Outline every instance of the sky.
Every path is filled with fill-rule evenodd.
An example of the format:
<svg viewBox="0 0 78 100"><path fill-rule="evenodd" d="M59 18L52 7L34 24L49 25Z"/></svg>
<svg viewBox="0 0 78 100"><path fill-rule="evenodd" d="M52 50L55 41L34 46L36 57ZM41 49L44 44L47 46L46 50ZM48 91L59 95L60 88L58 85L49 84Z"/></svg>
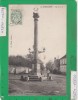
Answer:
<svg viewBox="0 0 78 100"><path fill-rule="evenodd" d="M33 50L34 36L34 21L33 16L34 8L38 8L38 13L40 17L39 16L38 23L38 49L41 50L45 47L46 50L45 53L39 54L39 57L45 62L49 61L47 60L52 60L55 58L53 57L60 58L66 54L66 5L9 5L9 55L20 55L24 56L29 53L28 50L30 47L32 51ZM11 13L13 9L14 11L14 9L18 10L19 8L22 14L22 24L16 25L11 23Z"/></svg>

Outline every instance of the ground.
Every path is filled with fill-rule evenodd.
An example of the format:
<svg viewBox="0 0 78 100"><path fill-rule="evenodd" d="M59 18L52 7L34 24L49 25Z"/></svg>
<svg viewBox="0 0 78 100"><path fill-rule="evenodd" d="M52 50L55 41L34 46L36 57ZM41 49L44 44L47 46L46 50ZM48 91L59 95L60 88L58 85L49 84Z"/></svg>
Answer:
<svg viewBox="0 0 78 100"><path fill-rule="evenodd" d="M22 81L19 79L20 77L21 76L17 75L10 74L9 77L9 95L66 95L66 76L62 75L56 75L52 74L53 80L54 81L41 81L43 82L35 81L37 82L33 81L27 82L26 81Z"/></svg>

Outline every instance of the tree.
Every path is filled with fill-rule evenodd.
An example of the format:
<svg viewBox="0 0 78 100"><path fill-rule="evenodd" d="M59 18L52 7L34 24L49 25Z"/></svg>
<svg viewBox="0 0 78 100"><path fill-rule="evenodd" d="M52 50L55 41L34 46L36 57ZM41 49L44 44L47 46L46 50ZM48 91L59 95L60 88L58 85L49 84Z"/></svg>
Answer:
<svg viewBox="0 0 78 100"><path fill-rule="evenodd" d="M46 63L46 69L50 71L51 73L53 70L53 63L54 62L50 61Z"/></svg>
<svg viewBox="0 0 78 100"><path fill-rule="evenodd" d="M28 67L32 67L31 61L23 57L18 55L19 56L10 56L9 59L9 65L17 66L20 67L18 66L22 66L26 67L24 66Z"/></svg>
<svg viewBox="0 0 78 100"><path fill-rule="evenodd" d="M33 54L27 54L26 57L23 57L19 55L17 56L10 56L9 59L9 65L18 66L18 67L21 66L32 68L32 64L34 59ZM44 68L43 62L39 59L38 58L38 62L40 63L41 70L45 69Z"/></svg>

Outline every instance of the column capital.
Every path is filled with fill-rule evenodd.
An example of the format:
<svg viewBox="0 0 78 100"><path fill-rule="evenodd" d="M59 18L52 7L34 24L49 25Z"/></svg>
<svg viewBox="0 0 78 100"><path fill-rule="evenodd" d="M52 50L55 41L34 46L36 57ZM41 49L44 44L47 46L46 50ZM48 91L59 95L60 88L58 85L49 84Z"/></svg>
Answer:
<svg viewBox="0 0 78 100"><path fill-rule="evenodd" d="M38 19L39 18L39 14L34 12L33 13L33 17L34 19Z"/></svg>

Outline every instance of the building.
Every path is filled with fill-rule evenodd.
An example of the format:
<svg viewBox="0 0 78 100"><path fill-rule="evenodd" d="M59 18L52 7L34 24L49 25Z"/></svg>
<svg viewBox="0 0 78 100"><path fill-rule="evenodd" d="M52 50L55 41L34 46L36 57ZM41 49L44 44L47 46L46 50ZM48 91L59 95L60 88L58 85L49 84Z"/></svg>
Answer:
<svg viewBox="0 0 78 100"><path fill-rule="evenodd" d="M17 73L15 74L24 73L29 73L31 70L32 69L28 67L16 66L15 67L11 65L9 68L9 73Z"/></svg>
<svg viewBox="0 0 78 100"><path fill-rule="evenodd" d="M66 55L64 55L64 56L60 58L60 71L64 73L66 73Z"/></svg>

